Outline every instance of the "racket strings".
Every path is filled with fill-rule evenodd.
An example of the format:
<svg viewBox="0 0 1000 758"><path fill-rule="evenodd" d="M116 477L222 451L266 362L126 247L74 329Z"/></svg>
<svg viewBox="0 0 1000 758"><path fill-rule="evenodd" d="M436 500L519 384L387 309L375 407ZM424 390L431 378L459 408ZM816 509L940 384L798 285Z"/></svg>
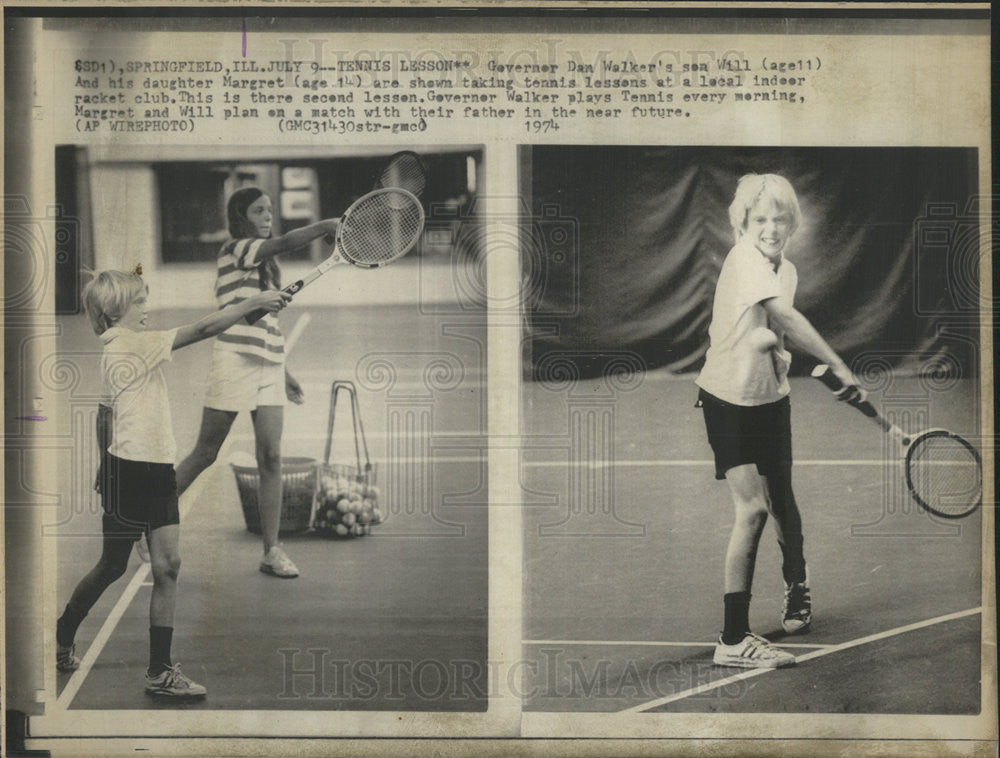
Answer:
<svg viewBox="0 0 1000 758"><path fill-rule="evenodd" d="M340 238L341 248L343 255L358 264L380 264L401 256L411 248L422 230L423 214L420 206L413 197L401 192L386 191L369 197L352 208L348 217L343 220Z"/></svg>
<svg viewBox="0 0 1000 758"><path fill-rule="evenodd" d="M390 160L380 175L378 183L378 188L392 188L403 189L419 197L425 188L426 182L426 172L420 160L414 153L404 153Z"/></svg>
<svg viewBox="0 0 1000 758"><path fill-rule="evenodd" d="M928 509L946 515L960 515L979 505L982 494L982 477L980 461L976 453L962 442L952 436L932 436L917 441L908 454L908 478L914 495Z"/></svg>

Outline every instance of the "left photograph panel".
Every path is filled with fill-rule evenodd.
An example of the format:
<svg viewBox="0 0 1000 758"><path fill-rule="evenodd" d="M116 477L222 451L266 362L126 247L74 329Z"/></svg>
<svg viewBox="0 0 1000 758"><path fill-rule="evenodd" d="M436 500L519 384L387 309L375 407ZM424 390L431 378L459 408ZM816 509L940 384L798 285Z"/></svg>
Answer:
<svg viewBox="0 0 1000 758"><path fill-rule="evenodd" d="M156 147L145 157L63 144L55 149L57 237L65 241L56 257L56 351L38 366L47 408L62 427L53 508L44 522L44 542L57 553L56 626L57 707L88 710L166 708L473 711L486 709L486 477L481 449L435 451L456 435L468 441L484 434L485 325L470 293L452 291L457 256L474 282L479 240L473 209L483 151L473 148L427 152L375 150L339 157L256 148L252 161L241 160L241 150ZM468 681L452 698L453 671Z"/></svg>
<svg viewBox="0 0 1000 758"><path fill-rule="evenodd" d="M47 486L54 503L43 523L45 549L56 554L56 708L90 710L163 709L484 711L487 691L487 550L485 442L485 335L483 302L470 287L479 279L479 228L475 207L484 153L477 146L415 151L382 147L332 155L320 149L246 148L164 146L120 154L114 149L61 144L55 148L56 274L56 350L38 365L45 407L66 443Z"/></svg>

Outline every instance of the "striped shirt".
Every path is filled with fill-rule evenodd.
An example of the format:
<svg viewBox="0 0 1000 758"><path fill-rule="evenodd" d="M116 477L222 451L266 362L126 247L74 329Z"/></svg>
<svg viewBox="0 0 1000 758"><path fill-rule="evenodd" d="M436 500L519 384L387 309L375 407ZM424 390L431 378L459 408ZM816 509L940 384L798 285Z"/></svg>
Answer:
<svg viewBox="0 0 1000 758"><path fill-rule="evenodd" d="M261 261L257 260L258 252L265 239L229 239L222 247L218 255L215 293L220 309L243 301L259 293ZM241 322L231 327L215 339L215 349L225 350L258 357L271 363L282 363L284 359L284 343L276 314L269 313L252 325Z"/></svg>

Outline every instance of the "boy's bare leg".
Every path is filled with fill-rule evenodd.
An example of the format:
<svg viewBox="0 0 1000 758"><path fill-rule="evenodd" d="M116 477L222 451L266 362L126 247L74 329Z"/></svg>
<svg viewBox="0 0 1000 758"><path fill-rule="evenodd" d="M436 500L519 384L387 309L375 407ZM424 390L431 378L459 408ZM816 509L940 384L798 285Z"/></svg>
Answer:
<svg viewBox="0 0 1000 758"><path fill-rule="evenodd" d="M746 464L729 469L726 473L726 478L734 504L734 522L727 549L725 564L725 593L744 592L749 593L752 585L756 555L761 534L767 521L769 510L764 484L755 464Z"/></svg>
<svg viewBox="0 0 1000 758"><path fill-rule="evenodd" d="M172 627L176 600L177 579L181 563L179 548L179 525L174 524L160 527L150 532L149 539L151 566L154 582L150 604L150 626Z"/></svg>
<svg viewBox="0 0 1000 758"><path fill-rule="evenodd" d="M195 447L176 468L178 496L182 494L197 478L203 471L214 463L237 415L236 411L223 411L204 407L198 438Z"/></svg>
<svg viewBox="0 0 1000 758"><path fill-rule="evenodd" d="M174 665L171 656L171 648L176 597L177 579L181 563L179 549L179 525L173 524L153 529L149 535L150 558L154 582L150 605L150 647L149 664L146 675L146 692L155 696L178 698L204 697L207 689L182 674L179 665Z"/></svg>

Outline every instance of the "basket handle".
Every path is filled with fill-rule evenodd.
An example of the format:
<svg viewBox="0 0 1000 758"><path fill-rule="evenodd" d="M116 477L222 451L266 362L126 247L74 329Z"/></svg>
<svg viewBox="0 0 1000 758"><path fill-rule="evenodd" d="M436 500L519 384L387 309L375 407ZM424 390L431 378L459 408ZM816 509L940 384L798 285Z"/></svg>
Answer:
<svg viewBox="0 0 1000 758"><path fill-rule="evenodd" d="M349 395L357 470L362 472L361 457L361 447L359 447L359 437L363 447L365 464L363 469L366 475L371 471L371 466L368 448L360 412L360 407L354 382L347 380L335 380L332 385L327 437L324 456L324 462L329 465L332 451L332 442L339 392L344 391Z"/></svg>

